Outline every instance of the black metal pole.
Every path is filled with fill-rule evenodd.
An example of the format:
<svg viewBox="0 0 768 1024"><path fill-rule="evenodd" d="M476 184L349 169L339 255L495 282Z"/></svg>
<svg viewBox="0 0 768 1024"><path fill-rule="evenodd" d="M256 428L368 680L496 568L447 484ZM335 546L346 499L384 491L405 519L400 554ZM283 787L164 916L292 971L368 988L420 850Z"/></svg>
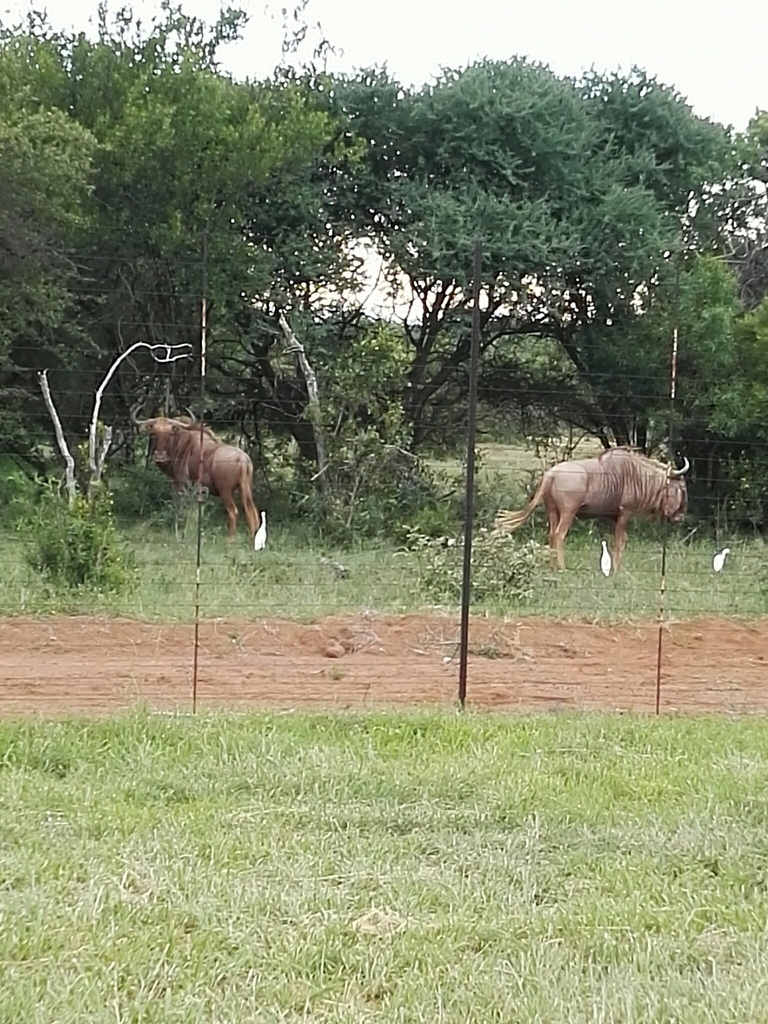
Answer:
<svg viewBox="0 0 768 1024"><path fill-rule="evenodd" d="M478 240L475 244L473 276L473 316L471 342L468 412L464 537L461 609L459 680L459 701L462 709L466 702L470 596L471 592L471 560L474 511L475 445L477 402L477 386L480 340L480 310L479 306L482 251L481 244Z"/></svg>

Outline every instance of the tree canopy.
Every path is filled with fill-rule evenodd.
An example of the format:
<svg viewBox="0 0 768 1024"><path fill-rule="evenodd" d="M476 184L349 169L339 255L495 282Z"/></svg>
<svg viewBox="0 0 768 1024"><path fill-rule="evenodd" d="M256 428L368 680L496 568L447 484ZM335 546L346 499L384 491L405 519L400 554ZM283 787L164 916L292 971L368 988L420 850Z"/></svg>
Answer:
<svg viewBox="0 0 768 1024"><path fill-rule="evenodd" d="M38 15L0 33L0 299L4 314L0 328L0 431L5 450L29 456L50 428L35 389L35 370L50 366L66 424L82 423L96 378L135 340L198 345L202 291L208 297L211 333L208 417L256 440L290 438L310 476L316 453L305 382L279 340L278 314L287 313L327 384L326 427L348 458L356 434L412 451L449 444L463 427L470 336L472 252L477 238L483 245L481 393L488 431L508 420L546 431L572 424L610 442L662 450L667 438L670 344L674 324L681 334L680 391L673 443L693 456L702 492L719 500L744 489L743 463L757 467L768 366L766 349L768 114L760 112L742 136L694 113L683 96L642 69L570 79L526 59L484 60L444 72L430 85L408 89L381 68L334 76L310 66L297 72L281 66L265 81L235 82L219 68L218 49L241 33L245 14L228 8L211 27L168 2L148 27L122 10L110 21L103 7L95 37L54 32ZM128 443L131 405L179 410L197 401L196 364L160 368L143 358L122 366L103 411ZM363 246L382 260L385 285L407 310L387 317L365 303ZM749 517L768 504L768 469L750 477Z"/></svg>

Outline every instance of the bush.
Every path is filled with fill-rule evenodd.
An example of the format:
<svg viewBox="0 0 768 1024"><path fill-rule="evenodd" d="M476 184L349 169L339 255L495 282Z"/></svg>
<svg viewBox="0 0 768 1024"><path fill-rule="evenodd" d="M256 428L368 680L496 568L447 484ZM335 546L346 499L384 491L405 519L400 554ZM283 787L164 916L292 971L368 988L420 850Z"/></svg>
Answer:
<svg viewBox="0 0 768 1024"><path fill-rule="evenodd" d="M473 536L472 551L472 602L494 603L521 602L529 600L541 586L553 582L553 578L548 572L548 551L535 541L520 542L513 535L481 529ZM455 604L460 601L463 565L463 538L429 537L412 530L409 536L409 547L416 552L420 566L421 581L424 589L431 599L440 604Z"/></svg>
<svg viewBox="0 0 768 1024"><path fill-rule="evenodd" d="M44 489L42 498L30 517L22 523L21 528L26 538L26 556L29 565L57 587L70 590L81 589L115 593L131 589L135 584L137 577L133 555L122 543L115 526L111 494L103 486L98 488L90 502L78 494L71 508L57 485L49 482Z"/></svg>
<svg viewBox="0 0 768 1024"><path fill-rule="evenodd" d="M401 447L383 442L375 430L361 432L357 437L336 444L329 455L326 473L328 491L324 495L313 482L296 477L296 511L311 517L326 542L345 544L357 539L381 538L403 543L415 519L427 515L427 509L437 510L440 504L437 483L421 460Z"/></svg>
<svg viewBox="0 0 768 1024"><path fill-rule="evenodd" d="M4 458L0 460L0 522L11 526L18 518L20 510L26 510L36 500L39 488L39 484L31 474L24 472L12 459Z"/></svg>
<svg viewBox="0 0 768 1024"><path fill-rule="evenodd" d="M143 464L132 463L110 472L110 487L113 498L115 515L122 520L138 520L164 526L173 525L175 517L174 495L171 481L153 465L147 466Z"/></svg>

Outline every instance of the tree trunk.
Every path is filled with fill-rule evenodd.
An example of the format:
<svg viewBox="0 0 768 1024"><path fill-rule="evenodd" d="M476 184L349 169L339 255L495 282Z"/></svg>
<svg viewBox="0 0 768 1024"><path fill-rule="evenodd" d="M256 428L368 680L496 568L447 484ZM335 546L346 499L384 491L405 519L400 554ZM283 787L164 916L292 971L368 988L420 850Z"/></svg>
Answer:
<svg viewBox="0 0 768 1024"><path fill-rule="evenodd" d="M307 358L303 347L292 331L282 312L280 312L278 321L286 342L284 349L286 353L295 354L300 369L306 383L309 402L309 417L314 436L317 458L318 472L316 476L320 484L320 488L324 494L328 491L326 447L322 424L322 416L319 398L316 375Z"/></svg>
<svg viewBox="0 0 768 1024"><path fill-rule="evenodd" d="M61 424L50 390L47 378L47 370L38 374L38 379L53 425L58 446L65 461L65 477L69 503L70 507L74 504L76 496L75 463L66 441Z"/></svg>

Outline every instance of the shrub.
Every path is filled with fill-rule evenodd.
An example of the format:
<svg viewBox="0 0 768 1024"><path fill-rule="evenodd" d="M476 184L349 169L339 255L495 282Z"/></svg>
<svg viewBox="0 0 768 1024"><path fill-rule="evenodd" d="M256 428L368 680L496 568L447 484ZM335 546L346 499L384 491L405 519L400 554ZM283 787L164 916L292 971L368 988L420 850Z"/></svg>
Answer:
<svg viewBox="0 0 768 1024"><path fill-rule="evenodd" d="M37 498L39 485L33 475L24 472L12 459L0 459L0 522L11 525L17 520L20 510L26 510Z"/></svg>
<svg viewBox="0 0 768 1024"><path fill-rule="evenodd" d="M113 507L115 515L121 520L139 520L164 526L173 525L175 518L174 496L171 481L155 467L136 463L131 463L113 471L110 475L110 487L114 503Z"/></svg>
<svg viewBox="0 0 768 1024"><path fill-rule="evenodd" d="M42 498L30 517L21 524L26 541L26 556L29 565L57 587L68 589L82 589L116 593L131 589L137 578L133 555L122 542L115 527L111 494L103 486L96 488L90 502L78 494L71 508L57 484L49 482L44 488Z"/></svg>
<svg viewBox="0 0 768 1024"><path fill-rule="evenodd" d="M548 551L534 540L521 542L509 533L499 533L481 529L473 536L472 551L472 598L474 602L492 603L523 602L532 598L538 588L554 581L548 570ZM429 597L437 603L454 604L460 602L463 564L463 538L429 537L412 530L409 536L409 547L417 554L422 585Z"/></svg>
<svg viewBox="0 0 768 1024"><path fill-rule="evenodd" d="M356 437L337 442L329 454L326 475L329 490L324 495L315 484L297 477L295 483L297 496L296 511L311 517L325 540L341 545L354 540L373 537L403 542L414 519L425 515L428 508L437 509L439 502L437 483L419 457L396 445L385 443L375 430L360 432Z"/></svg>

